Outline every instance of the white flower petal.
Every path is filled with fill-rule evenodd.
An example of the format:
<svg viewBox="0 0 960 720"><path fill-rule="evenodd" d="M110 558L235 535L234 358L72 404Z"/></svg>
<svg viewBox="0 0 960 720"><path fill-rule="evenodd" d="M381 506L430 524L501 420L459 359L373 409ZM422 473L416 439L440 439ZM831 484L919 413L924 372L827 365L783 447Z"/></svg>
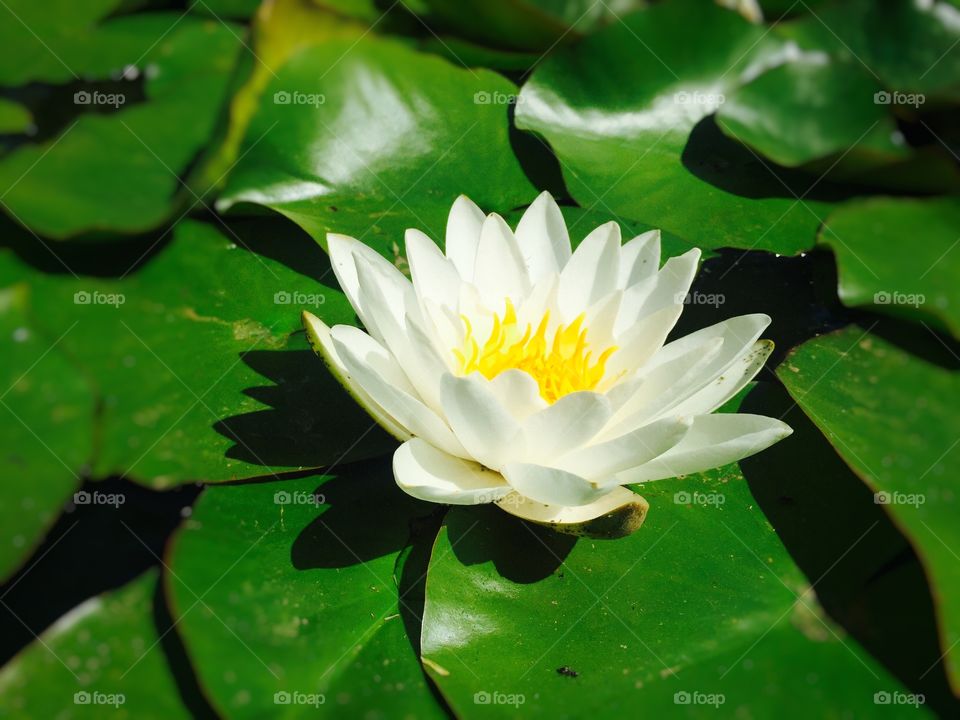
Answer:
<svg viewBox="0 0 960 720"><path fill-rule="evenodd" d="M698 415L713 412L738 392L759 373L774 348L773 341L761 340L754 344L750 349L724 370L722 375L706 386L669 410L672 413Z"/></svg>
<svg viewBox="0 0 960 720"><path fill-rule="evenodd" d="M760 369L762 361L755 347L757 338L770 323L770 317L761 313L732 318L679 339L662 348L650 361L645 370L650 374L704 348L704 344L721 338L722 346L705 364L697 365L696 370L684 375L672 384L668 393L653 400L648 412L640 416L639 420L653 419L659 413L699 415L719 406L742 388ZM700 399L694 402L694 395Z"/></svg>
<svg viewBox="0 0 960 720"><path fill-rule="evenodd" d="M758 415L718 413L696 417L686 436L674 447L659 457L645 464L617 474L620 483L638 483L690 474L729 464L754 454L791 434L793 429L778 419Z"/></svg>
<svg viewBox="0 0 960 720"><path fill-rule="evenodd" d="M337 353L350 375L372 398L413 435L419 436L448 453L462 457L469 457L447 424L419 398L390 353L372 338L356 328L348 326L337 326L331 330L331 336Z"/></svg>
<svg viewBox="0 0 960 720"><path fill-rule="evenodd" d="M485 216L482 210L468 198L464 195L460 195L454 203L449 214L446 227L445 242L445 248L446 256L452 261L463 281L472 281L481 229Z"/></svg>
<svg viewBox="0 0 960 720"><path fill-rule="evenodd" d="M713 337L705 340L702 344L691 347L687 352L670 361L654 367L648 365L637 375L641 382L628 401L622 403L618 412L612 417L607 426L600 434L600 438L606 439L623 434L648 423L665 413L681 399L689 395L689 389L703 377L703 369L712 363L723 347L724 341L723 337Z"/></svg>
<svg viewBox="0 0 960 720"><path fill-rule="evenodd" d="M655 275L659 268L661 244L661 235L660 230L652 230L635 237L623 245L621 249L621 260L618 287L627 288L647 278Z"/></svg>
<svg viewBox="0 0 960 720"><path fill-rule="evenodd" d="M358 262L376 271L377 282L383 284L384 294L389 296L402 295L406 288L412 287L408 279L393 265L371 248L348 236L329 233L327 237L327 245L332 268L342 289L367 330L378 340L382 339L374 319L369 312L359 285L357 266Z"/></svg>
<svg viewBox="0 0 960 720"><path fill-rule="evenodd" d="M317 317L308 312L302 312L302 319L308 338L313 349L324 361L331 373L347 391L371 416L383 428L401 442L410 438L411 434L377 402L352 378L338 355L331 336L331 329Z"/></svg>
<svg viewBox="0 0 960 720"><path fill-rule="evenodd" d="M529 293L531 284L515 236L501 216L492 213L483 222L474 270L473 283L477 288L483 300L489 307L502 312L504 298L509 298L518 306Z"/></svg>
<svg viewBox="0 0 960 720"><path fill-rule="evenodd" d="M609 222L593 230L576 249L560 275L558 301L564 322L570 322L591 305L616 287L620 264L620 228L616 222Z"/></svg>
<svg viewBox="0 0 960 720"><path fill-rule="evenodd" d="M533 287L530 293L516 309L518 323L522 327L529 325L536 328L548 310L556 312L557 303L556 296L559 279L559 275L553 274L542 277Z"/></svg>
<svg viewBox="0 0 960 720"><path fill-rule="evenodd" d="M511 489L500 474L485 468L477 463L445 453L419 438L413 438L399 447L394 454L393 469L397 484L406 492L416 498L432 502L457 505L470 505L494 502L509 493Z"/></svg>
<svg viewBox="0 0 960 720"><path fill-rule="evenodd" d="M669 259L652 280L641 280L640 285L634 293L626 292L620 315L616 321L615 332L620 333L625 331L639 320L666 307L677 304L682 306L695 276L701 252L695 248L680 256Z"/></svg>
<svg viewBox="0 0 960 720"><path fill-rule="evenodd" d="M535 283L546 275L560 272L571 256L571 247L567 227L559 207L549 192L542 192L524 213L516 229L516 237L531 283Z"/></svg>
<svg viewBox="0 0 960 720"><path fill-rule="evenodd" d="M436 411L440 412L439 386L440 376L451 369L446 360L440 357L439 352L419 321L420 313L412 286L398 287L382 281L380 270L358 258L357 265L360 292L368 314L378 328L381 342L389 349L416 390L419 397Z"/></svg>
<svg viewBox="0 0 960 720"><path fill-rule="evenodd" d="M615 438L575 450L560 457L555 464L559 468L600 483L606 482L616 473L646 463L664 453L681 441L691 426L692 418L671 417L660 420Z"/></svg>
<svg viewBox="0 0 960 720"><path fill-rule="evenodd" d="M606 378L618 378L621 373L627 373L642 367L662 346L667 336L674 327L682 312L683 305L674 305L665 307L650 315L646 316L637 322L618 339L617 349L610 357L606 366Z"/></svg>
<svg viewBox="0 0 960 720"><path fill-rule="evenodd" d="M586 316L584 322L584 327L587 332L587 339L592 347L605 348L615 343L614 329L624 295L623 291L618 289L601 298L586 310Z"/></svg>
<svg viewBox="0 0 960 720"><path fill-rule="evenodd" d="M405 236L406 251L414 287L421 302L429 300L444 307L455 308L457 305L461 280L457 271L452 262L446 258L437 245L427 236L418 230L408 229Z"/></svg>
<svg viewBox="0 0 960 720"><path fill-rule="evenodd" d="M697 347L712 338L720 337L724 339L724 354L717 358L714 367L721 369L732 362L756 341L764 330L769 326L771 319L768 315L759 313L730 318L675 340L658 351L650 361L648 366L652 368L671 361Z"/></svg>
<svg viewBox="0 0 960 720"><path fill-rule="evenodd" d="M496 375L493 379L489 380L489 386L503 406L517 422L521 423L534 413L545 409L548 405L541 395L537 382L526 372L516 369L510 369Z"/></svg>
<svg viewBox="0 0 960 720"><path fill-rule="evenodd" d="M525 444L524 459L530 462L545 463L555 458L561 453L581 446L590 440L606 423L612 413L610 402L601 394L585 391L565 395L549 406L528 418L523 425Z"/></svg>
<svg viewBox="0 0 960 720"><path fill-rule="evenodd" d="M490 468L498 470L513 457L517 457L522 445L521 427L499 401L485 379L477 373L463 378L447 373L441 379L441 398L443 409L450 426L460 442L472 458Z"/></svg>
<svg viewBox="0 0 960 720"><path fill-rule="evenodd" d="M649 506L645 499L625 488L615 487L606 495L591 504L576 506L562 506L540 503L524 497L518 493L511 493L496 503L501 509L524 520L551 527L560 532L581 536L612 538L628 535L638 529L643 522Z"/></svg>
<svg viewBox="0 0 960 720"><path fill-rule="evenodd" d="M576 506L586 505L598 500L610 491L609 487L599 488L589 482L584 478L560 469L525 463L509 463L502 468L503 476L512 488L525 497L538 502L555 505Z"/></svg>

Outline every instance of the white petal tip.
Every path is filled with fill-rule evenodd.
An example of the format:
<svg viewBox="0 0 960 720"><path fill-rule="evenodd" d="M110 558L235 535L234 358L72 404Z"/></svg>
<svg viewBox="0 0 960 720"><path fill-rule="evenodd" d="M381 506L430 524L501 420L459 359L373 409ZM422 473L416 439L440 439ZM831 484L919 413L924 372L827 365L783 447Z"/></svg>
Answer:
<svg viewBox="0 0 960 720"><path fill-rule="evenodd" d="M328 253L335 260L337 255L345 255L351 253L353 246L359 242L353 237L336 233L327 233L326 238L326 245Z"/></svg>
<svg viewBox="0 0 960 720"><path fill-rule="evenodd" d="M308 340L315 351L320 352L319 344L330 334L330 328L320 319L308 311L301 312L301 322L307 334Z"/></svg>

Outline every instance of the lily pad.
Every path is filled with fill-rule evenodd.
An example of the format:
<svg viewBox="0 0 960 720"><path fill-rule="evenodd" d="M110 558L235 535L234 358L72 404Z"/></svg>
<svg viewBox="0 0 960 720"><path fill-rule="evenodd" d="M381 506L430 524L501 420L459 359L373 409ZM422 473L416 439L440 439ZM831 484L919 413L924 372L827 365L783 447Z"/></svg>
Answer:
<svg viewBox="0 0 960 720"><path fill-rule="evenodd" d="M823 615L815 594L757 507L738 468L732 466L702 474L642 486L651 507L644 527L621 540L568 542L493 510L453 508L436 542L428 576L422 643L425 666L456 714L470 716L510 717L519 705L524 717L587 717L598 714L711 717L721 708L724 717L769 717L788 705L797 716L838 717L875 713L874 693L905 692L899 683Z"/></svg>
<svg viewBox="0 0 960 720"><path fill-rule="evenodd" d="M825 435L843 459L875 493L875 502L883 506L913 545L929 577L939 620L941 640L948 676L955 691L960 689L960 669L957 647L960 642L960 564L956 554L960 544L960 526L956 523L960 456L956 449L960 432L956 409L960 403L960 385L955 374L911 355L856 325L810 341L796 349L776 371L798 405Z"/></svg>
<svg viewBox="0 0 960 720"><path fill-rule="evenodd" d="M332 478L316 476L283 482L207 488L192 517L176 537L170 551L171 572L168 582L174 617L201 683L217 710L230 718L291 717L445 717L428 687L405 627L410 618L419 627L419 614L400 591L413 521L430 515L435 508L404 495L394 484L388 463L357 466Z"/></svg>
<svg viewBox="0 0 960 720"><path fill-rule="evenodd" d="M29 110L17 103L0 97L0 135L7 134L17 134L26 132L33 125L33 119Z"/></svg>
<svg viewBox="0 0 960 720"><path fill-rule="evenodd" d="M820 231L819 242L830 247L836 256L839 276L839 297L846 305L865 308L934 325L960 337L960 236L960 202L952 198L914 200L910 199L876 198L848 204L831 214Z"/></svg>
<svg viewBox="0 0 960 720"><path fill-rule="evenodd" d="M600 208L658 226L704 248L732 247L760 249L792 254L813 247L817 227L828 205L815 178L785 172L717 131L712 115L723 105L725 96L763 71L786 61L790 55L780 40L732 12L704 3L674 0L634 14L571 47L556 51L539 66L523 87L516 107L517 126L541 135L552 147L559 159L570 193L581 206Z"/></svg>
<svg viewBox="0 0 960 720"><path fill-rule="evenodd" d="M439 58L413 50L395 41L375 39L369 35L361 39L336 39L299 51L275 73L248 128L237 165L217 206L224 210L244 201L268 206L295 221L322 243L328 230L356 236L390 258L400 257L404 230L414 226L437 238L442 237L449 208L458 194L465 193L485 209L505 211L531 201L536 193L509 147L508 104L517 91L512 83L490 71L461 69Z"/></svg>
<svg viewBox="0 0 960 720"><path fill-rule="evenodd" d="M125 65L137 66L136 73L143 73L144 102L137 102L135 82L103 87L95 83L79 84L72 100L83 113L52 140L20 146L0 160L0 188L7 211L21 223L45 236L57 239L95 231L139 232L155 227L171 214L178 201L199 205L199 199L182 188L180 176L211 136L222 104L225 100L229 76L240 46L236 29L215 21L175 15L151 14L118 18L102 28L91 42L110 50L109 56L89 61L99 78L101 72L122 71Z"/></svg>
<svg viewBox="0 0 960 720"><path fill-rule="evenodd" d="M56 519L60 509L80 485L80 474L93 453L94 396L81 372L67 360L62 351L60 334L48 337L41 334L30 316L30 295L26 285L16 284L0 290L0 335L3 339L4 359L0 376L0 409L3 431L0 435L0 471L4 479L4 498L0 505L0 579L6 578L24 562Z"/></svg>
<svg viewBox="0 0 960 720"><path fill-rule="evenodd" d="M93 38L103 20L123 4L125 0L52 0L42 3L25 0L6 0L2 6L3 18L0 30L0 85L15 86L31 81L68 82L82 75L94 74L98 59L111 52L110 48L96 47ZM148 48L144 44L141 53Z"/></svg>
<svg viewBox="0 0 960 720"><path fill-rule="evenodd" d="M95 478L121 474L157 488L197 480L215 482L324 466L344 457L355 458L388 450L392 445L338 385L311 351L300 328L299 314L304 308L319 313L332 323L352 322L354 314L341 292L321 283L334 281L325 254L303 233L286 223L238 225L229 237L209 225L187 220L176 228L172 241L148 263L122 280L81 277L76 279L36 274L30 280L36 300L35 318L46 335L55 338L66 332L59 347L95 382L102 408L99 418L100 447L90 471Z"/></svg>
<svg viewBox="0 0 960 720"><path fill-rule="evenodd" d="M618 18L644 6L643 0L609 0L605 2L593 2L589 0L469 0L453 3L448 0L424 0L430 12L430 20L436 20L466 37L494 46L541 52L548 51L561 42L574 40L601 25L616 22Z"/></svg>
<svg viewBox="0 0 960 720"><path fill-rule="evenodd" d="M910 153L902 136L895 140L896 126L887 106L873 102L875 95L882 90L880 84L859 66L850 62L833 62L822 52L805 59L780 65L730 93L717 113L717 124L731 137L750 146L776 163L792 167L847 151L878 155L880 160L893 161Z"/></svg>
<svg viewBox="0 0 960 720"><path fill-rule="evenodd" d="M187 718L194 717L183 704L173 672L167 663L164 648L160 644L161 634L154 622L152 607L158 579L157 571L150 571L119 590L87 600L63 617L0 671L0 686L4 699L4 716L12 718L115 718L119 720L150 717Z"/></svg>
<svg viewBox="0 0 960 720"><path fill-rule="evenodd" d="M920 105L936 101L954 101L960 98L960 53L955 52L960 36L960 6L943 0L920 2L913 0L890 0L881 4L867 0L851 0L843 3L826 3L822 8L810 9L807 15L778 28L778 33L795 39L805 47L828 48L860 66L890 90L921 94Z"/></svg>

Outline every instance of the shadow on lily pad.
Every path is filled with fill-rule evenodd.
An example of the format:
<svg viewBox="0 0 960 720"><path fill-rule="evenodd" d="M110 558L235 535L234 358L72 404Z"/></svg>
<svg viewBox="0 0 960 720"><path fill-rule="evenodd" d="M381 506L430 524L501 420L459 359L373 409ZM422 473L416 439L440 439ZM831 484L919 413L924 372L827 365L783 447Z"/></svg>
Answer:
<svg viewBox="0 0 960 720"><path fill-rule="evenodd" d="M241 356L243 363L274 384L249 388L243 392L269 408L222 419L213 425L213 429L236 444L227 451L226 456L253 464L277 467L323 468L336 462L350 462L390 453L396 446L396 441L380 428L340 385L311 349L281 351L250 351Z"/></svg>
<svg viewBox="0 0 960 720"><path fill-rule="evenodd" d="M451 547L458 560L465 565L471 565L492 562L500 575L510 581L523 584L538 582L557 572L562 573L562 563L577 542L577 537L557 532L549 528L526 522L512 516L492 505L470 507L467 511L455 511L449 512L445 520ZM489 538L497 538L494 543Z"/></svg>
<svg viewBox="0 0 960 720"><path fill-rule="evenodd" d="M779 383L760 383L743 401L740 411L782 417L794 430L793 437L739 463L755 499L795 561L810 581L819 601L830 617L913 691L925 695L926 704L945 717L957 715L958 705L950 690L942 664L931 592L915 552L879 505L874 503L873 492L850 470L811 421L800 410Z"/></svg>

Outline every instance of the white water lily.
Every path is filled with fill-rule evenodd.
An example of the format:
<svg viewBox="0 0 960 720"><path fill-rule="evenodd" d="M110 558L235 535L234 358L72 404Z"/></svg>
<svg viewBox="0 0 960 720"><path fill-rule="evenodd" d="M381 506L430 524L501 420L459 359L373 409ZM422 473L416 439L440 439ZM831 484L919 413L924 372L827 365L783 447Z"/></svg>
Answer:
<svg viewBox="0 0 960 720"><path fill-rule="evenodd" d="M771 320L764 314L736 317L664 344L680 315L701 255L696 248L660 266L660 231L647 232L622 245L619 225L613 222L595 228L572 253L566 224L554 199L545 192L525 212L514 233L498 214L487 215L463 195L453 204L446 227L446 255L423 232L408 230L405 237L412 282L378 253L352 238L328 234L328 247L335 276L366 329L342 325L330 328L308 312L303 316L312 344L333 372L378 423L402 442L392 460L396 481L403 490L419 499L448 504L494 503L511 514L568 532L619 535L635 530L644 519L647 503L625 486L707 470L742 459L789 435L792 429L779 420L751 414L711 414L755 376L772 350L772 342L758 339Z"/></svg>

